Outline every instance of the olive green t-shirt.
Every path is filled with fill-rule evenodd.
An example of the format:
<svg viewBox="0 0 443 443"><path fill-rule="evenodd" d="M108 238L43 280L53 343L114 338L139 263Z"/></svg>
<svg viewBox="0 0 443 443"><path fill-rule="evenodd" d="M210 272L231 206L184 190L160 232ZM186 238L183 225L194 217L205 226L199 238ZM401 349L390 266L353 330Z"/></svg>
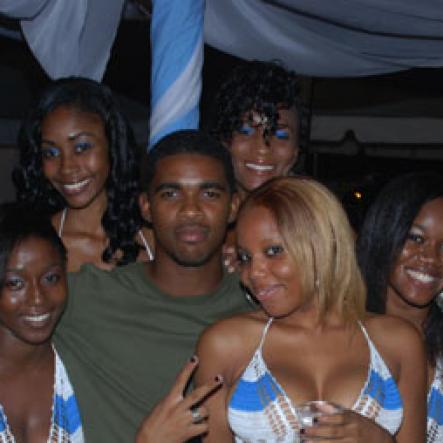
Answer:
<svg viewBox="0 0 443 443"><path fill-rule="evenodd" d="M241 290L237 275L225 275L217 290L207 295L183 297L174 297L161 292L149 279L142 263L136 263L110 271L104 271L87 264L77 273L69 276L69 298L68 305L55 334L54 343L67 369L79 404L85 436L87 443L124 443L133 442L138 426L151 409L168 391L181 367L193 354L198 336L205 327L224 317L252 309Z"/></svg>

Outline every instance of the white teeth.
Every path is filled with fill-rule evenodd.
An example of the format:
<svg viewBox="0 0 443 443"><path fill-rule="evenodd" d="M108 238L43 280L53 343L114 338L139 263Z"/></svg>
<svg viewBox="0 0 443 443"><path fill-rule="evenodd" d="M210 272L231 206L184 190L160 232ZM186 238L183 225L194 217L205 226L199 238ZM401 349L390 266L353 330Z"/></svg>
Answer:
<svg viewBox="0 0 443 443"><path fill-rule="evenodd" d="M89 183L90 179L86 179L84 180L76 183L68 184L64 184L63 187L68 191L74 191L79 190L83 187Z"/></svg>
<svg viewBox="0 0 443 443"><path fill-rule="evenodd" d="M276 289L273 285L272 287L268 287L260 290L258 291L256 291L255 295L260 298L263 297L265 297L273 293Z"/></svg>
<svg viewBox="0 0 443 443"><path fill-rule="evenodd" d="M436 278L426 273L418 271L412 270L407 270L407 273L414 279L426 284L434 282Z"/></svg>
<svg viewBox="0 0 443 443"><path fill-rule="evenodd" d="M246 167L257 171L263 172L271 171L275 168L274 167L273 165L263 165L252 163L245 163Z"/></svg>
<svg viewBox="0 0 443 443"><path fill-rule="evenodd" d="M27 321L38 323L39 322L43 322L50 318L50 313L45 313L47 314L36 315L24 316L24 319Z"/></svg>

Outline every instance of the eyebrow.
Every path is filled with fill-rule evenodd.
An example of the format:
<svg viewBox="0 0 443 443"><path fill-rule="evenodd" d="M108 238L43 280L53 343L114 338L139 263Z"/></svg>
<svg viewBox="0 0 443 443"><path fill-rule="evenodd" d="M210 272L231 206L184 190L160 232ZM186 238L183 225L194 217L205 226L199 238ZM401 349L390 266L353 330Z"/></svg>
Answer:
<svg viewBox="0 0 443 443"><path fill-rule="evenodd" d="M62 261L56 261L58 262L53 262L46 267L44 271L45 272L55 268L64 268L64 265ZM5 269L5 273L20 273L26 268L22 267L24 268L7 268Z"/></svg>
<svg viewBox="0 0 443 443"><path fill-rule="evenodd" d="M208 189L216 189L222 191L226 191L227 187L224 185L218 182L204 182L199 184L198 183L198 188L203 190ZM184 186L180 184L175 182L166 182L159 185L154 189L154 193L161 192L162 190L169 189L179 190L180 189Z"/></svg>
<svg viewBox="0 0 443 443"><path fill-rule="evenodd" d="M70 134L68 136L68 140L72 141L82 136L86 136L95 137L95 134L92 133L87 131L81 131L81 132ZM51 145L55 145L57 144L53 141L45 139L42 138L41 143L43 143Z"/></svg>
<svg viewBox="0 0 443 443"><path fill-rule="evenodd" d="M82 131L77 133L72 133L68 135L68 139L70 140L74 140L79 137L87 135L86 136L96 137L95 136L95 134L91 132L86 131Z"/></svg>

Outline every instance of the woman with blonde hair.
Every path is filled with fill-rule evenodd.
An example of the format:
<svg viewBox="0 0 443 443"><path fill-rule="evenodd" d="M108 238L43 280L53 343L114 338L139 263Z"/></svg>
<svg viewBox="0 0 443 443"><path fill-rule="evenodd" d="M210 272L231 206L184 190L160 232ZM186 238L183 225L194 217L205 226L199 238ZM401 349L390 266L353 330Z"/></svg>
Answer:
<svg viewBox="0 0 443 443"><path fill-rule="evenodd" d="M401 319L365 314L365 287L356 261L352 231L340 203L325 187L311 179L299 177L283 177L273 179L249 195L242 206L237 223L237 241L242 283L261 305L260 310L223 320L205 331L197 345L200 364L197 375L198 385L220 374L224 377L223 386L204 403L209 412L209 429L204 442L299 442L322 441L378 443L382 442L413 443L425 442L425 356L419 333ZM318 407L323 414L309 423L303 421L301 404L314 400L328 401Z"/></svg>

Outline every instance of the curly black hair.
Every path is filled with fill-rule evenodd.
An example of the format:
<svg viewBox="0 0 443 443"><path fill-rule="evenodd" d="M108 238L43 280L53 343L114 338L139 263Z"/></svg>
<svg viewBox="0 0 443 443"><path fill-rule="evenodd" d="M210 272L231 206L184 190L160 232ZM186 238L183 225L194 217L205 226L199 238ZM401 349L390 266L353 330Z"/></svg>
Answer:
<svg viewBox="0 0 443 443"><path fill-rule="evenodd" d="M389 276L396 261L402 250L408 234L415 219L423 206L428 202L437 198L443 197L443 176L434 172L417 172L402 175L388 183L380 192L378 196L368 210L357 240L357 252L359 264L367 286L367 308L370 312L385 313L386 307L386 299ZM435 362L436 358L443 356L443 313L434 301L423 327L428 358L431 362Z"/></svg>
<svg viewBox="0 0 443 443"><path fill-rule="evenodd" d="M231 73L221 86L216 96L214 121L212 125L212 132L220 141L229 144L233 134L241 128L245 114L255 111L267 117L270 124L270 131L272 135L277 128L278 120L278 110L295 108L298 119L299 146L303 149L306 145L308 134L308 114L300 96L299 77L292 71L286 70L282 64L276 61L266 62L253 60L241 63L234 68Z"/></svg>
<svg viewBox="0 0 443 443"><path fill-rule="evenodd" d="M92 80L78 77L70 77L52 82L43 93L24 121L19 132L18 143L20 150L19 164L14 170L12 175L18 201L31 205L38 212L52 214L59 211L66 206L65 201L44 176L42 169L41 146L41 124L46 115L60 106L67 106L83 112L89 112L98 115L103 122L107 138L110 163L110 172L106 182L107 200L107 207L102 219L102 224L109 240L108 246L104 250L102 257L105 262L110 262L117 250L123 251L117 265L123 265L136 260L139 248L133 238L142 225L142 221L138 205L139 188L138 183L138 175L139 153L132 130L117 105L110 89L104 85Z"/></svg>

